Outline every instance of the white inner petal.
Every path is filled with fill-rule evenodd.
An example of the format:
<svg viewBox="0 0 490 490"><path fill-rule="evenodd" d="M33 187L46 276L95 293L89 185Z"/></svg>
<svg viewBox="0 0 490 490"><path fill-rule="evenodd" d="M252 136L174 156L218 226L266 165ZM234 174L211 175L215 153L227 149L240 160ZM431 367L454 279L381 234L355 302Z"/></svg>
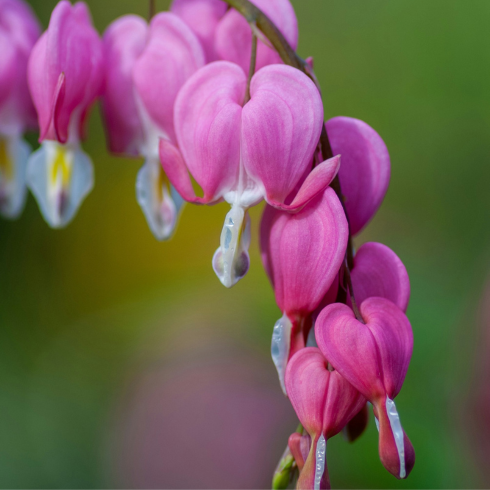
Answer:
<svg viewBox="0 0 490 490"><path fill-rule="evenodd" d="M285 373L289 356L292 324L285 312L281 319L278 320L274 326L273 330L271 346L271 355L277 370L281 386L283 393L287 396L285 385Z"/></svg>
<svg viewBox="0 0 490 490"><path fill-rule="evenodd" d="M136 184L137 200L145 216L150 229L157 240L165 240L171 237L175 229L179 214L184 202L181 197L170 184L165 174L157 156L148 157L143 166L138 173Z"/></svg>
<svg viewBox="0 0 490 490"><path fill-rule="evenodd" d="M27 163L31 150L31 146L18 136L0 137L0 214L9 219L16 219L21 213L25 204L27 191L26 184L26 173Z"/></svg>
<svg viewBox="0 0 490 490"><path fill-rule="evenodd" d="M60 228L66 226L74 217L86 195L92 190L94 182L93 167L91 160L81 149L77 142L64 145L54 141L45 140L37 151L32 154L28 161L27 174L27 184L33 193L45 219L52 228Z"/></svg>
<svg viewBox="0 0 490 490"><path fill-rule="evenodd" d="M247 210L238 204L234 204L226 216L220 239L220 246L216 251L213 258L213 269L224 286L229 288L236 284L248 272L249 266L249 257L248 250L250 243L250 220Z"/></svg>
<svg viewBox="0 0 490 490"><path fill-rule="evenodd" d="M404 444L404 435L400 420L394 401L387 397L386 400L386 408L390 423L390 424L395 441L399 457L400 465L400 478L402 479L406 477L405 457Z"/></svg>
<svg viewBox="0 0 490 490"><path fill-rule="evenodd" d="M321 483L325 469L326 451L326 441L322 433L318 440L316 450L315 468L315 472L314 489L316 490L320 490Z"/></svg>

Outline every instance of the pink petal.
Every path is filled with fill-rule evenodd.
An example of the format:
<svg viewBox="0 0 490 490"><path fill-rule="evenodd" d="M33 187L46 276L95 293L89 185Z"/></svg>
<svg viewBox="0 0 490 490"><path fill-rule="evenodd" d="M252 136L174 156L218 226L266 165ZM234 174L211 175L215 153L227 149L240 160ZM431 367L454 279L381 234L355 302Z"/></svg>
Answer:
<svg viewBox="0 0 490 490"><path fill-rule="evenodd" d="M321 163L311 171L303 183L293 200L290 204L283 204L269 199L269 204L270 204L278 209L294 211L300 209L312 199L325 190L330 184L337 174L340 167L340 156L336 156Z"/></svg>
<svg viewBox="0 0 490 490"><path fill-rule="evenodd" d="M374 296L386 298L398 306L402 311L406 312L409 300L410 292L410 284L408 274L404 265L395 253L388 247L380 243L370 242L362 245L356 254L354 260L354 267L351 273L356 302L360 304L366 299Z"/></svg>
<svg viewBox="0 0 490 490"><path fill-rule="evenodd" d="M322 433L325 404L325 398L329 384L330 374L327 368L327 362L318 348L310 347L299 350L290 360L287 367L285 379L287 394L299 419L303 426L312 438L314 438Z"/></svg>
<svg viewBox="0 0 490 490"><path fill-rule="evenodd" d="M344 429L343 434L349 442L353 442L359 438L366 429L369 421L369 415L367 403L365 403L361 409L347 424Z"/></svg>
<svg viewBox="0 0 490 490"><path fill-rule="evenodd" d="M219 21L225 14L228 8L227 4L220 0L173 0L171 7L171 11L178 16L191 28L198 38L204 50L206 58L206 64L219 59L215 49L215 32Z"/></svg>
<svg viewBox="0 0 490 490"><path fill-rule="evenodd" d="M248 74L251 54L251 45L252 35L251 28L245 18L234 9L230 9L219 23L216 32L216 50L221 59L234 62L241 66L244 71ZM298 30L297 21L294 10L289 0L255 0L251 2L264 12L278 28L292 47L296 50L298 39ZM256 70L271 64L282 63L279 54L259 40L257 52Z"/></svg>
<svg viewBox="0 0 490 490"><path fill-rule="evenodd" d="M2 55L0 58L0 106L7 99L15 82L17 69L16 62L16 57L17 53L15 48L6 32L0 31L0 51Z"/></svg>
<svg viewBox="0 0 490 490"><path fill-rule="evenodd" d="M214 196L210 196L206 195L202 198L196 196L192 184L187 168L180 152L174 145L164 138L161 137L159 147L159 156L164 170L168 178L181 196L187 201L199 204L205 204L209 203L213 200Z"/></svg>
<svg viewBox="0 0 490 490"><path fill-rule="evenodd" d="M250 177L264 185L268 202L283 203L294 189L311 163L313 155L318 143L322 127L323 109L321 98L317 88L307 76L297 69L283 65L271 65L262 69L254 75L251 84L251 100L244 106L242 120L242 162Z"/></svg>
<svg viewBox="0 0 490 490"><path fill-rule="evenodd" d="M323 354L341 374L369 400L373 403L385 398L385 393L392 399L399 393L405 377L413 347L413 337L410 324L404 313L394 304L384 298L373 297L367 299L361 304L360 311L365 323L358 322L349 306L337 303L327 306L320 314L315 325L315 330L317 343Z"/></svg>
<svg viewBox="0 0 490 490"><path fill-rule="evenodd" d="M373 336L377 345L378 355L383 375L383 380L387 395L393 400L401 389L409 364L413 348L413 335L411 326L405 314L394 304L386 298L372 297L365 300L360 307L361 314Z"/></svg>
<svg viewBox="0 0 490 490"><path fill-rule="evenodd" d="M291 214L270 208L266 209L261 227L261 247L265 266L273 283L278 307L291 317L308 315L313 312L329 289L337 274L344 257L348 236L348 227L342 207L333 189L327 188L323 195L315 199L296 214Z"/></svg>
<svg viewBox="0 0 490 490"><path fill-rule="evenodd" d="M386 146L380 136L368 125L360 120L346 117L337 117L327 121L326 127L332 148L334 154L340 154L342 158L342 164L339 174L342 190L345 197L345 203L351 226L351 232L354 236L368 223L379 207L386 193L390 177L390 159Z"/></svg>
<svg viewBox="0 0 490 490"><path fill-rule="evenodd" d="M328 389L324 403L325 409L323 423L323 432L326 438L330 438L339 433L352 418L356 415L366 402L366 400L345 378L340 375L338 371L331 371Z"/></svg>
<svg viewBox="0 0 490 490"><path fill-rule="evenodd" d="M102 99L102 109L105 121L110 151L116 153L131 155L138 155L143 141L143 130L137 107L133 89L133 66L145 47L148 29L147 24L141 17L134 15L127 15L117 19L109 25L103 36L103 40L106 70L106 77L104 95Z"/></svg>
<svg viewBox="0 0 490 490"><path fill-rule="evenodd" d="M175 105L175 127L178 143L187 167L208 198L214 201L220 199L224 193L233 188L238 178L240 159L240 134L242 107L246 86L246 78L242 70L236 65L226 62L214 62L201 69L184 85L177 98Z"/></svg>
<svg viewBox="0 0 490 490"><path fill-rule="evenodd" d="M311 445L311 438L308 434L302 435L296 432L289 437L288 441L288 445L291 452L294 458L299 471L301 472L309 453Z"/></svg>
<svg viewBox="0 0 490 490"><path fill-rule="evenodd" d="M30 53L40 34L40 26L32 10L28 4L20 0L0 0L0 51L1 55L0 64L0 131L11 134L19 133L27 129L37 129L37 119L27 83L27 64Z"/></svg>
<svg viewBox="0 0 490 490"><path fill-rule="evenodd" d="M343 304L337 303L328 306L321 312L315 324L315 334L318 345L325 358L326 356L337 371L370 401L376 398L381 398L385 396L385 391L380 367L378 362L376 341L369 328L357 320L349 307Z"/></svg>
<svg viewBox="0 0 490 490"><path fill-rule="evenodd" d="M174 105L178 92L187 80L205 63L203 50L197 38L190 28L178 17L172 13L164 12L156 15L151 22L149 32L149 39L146 47L134 66L133 73L135 88L146 110L153 122L175 142L174 119Z"/></svg>
<svg viewBox="0 0 490 490"><path fill-rule="evenodd" d="M89 15L85 4L79 3L72 7L70 3L64 0L57 5L53 11L48 29L35 45L30 57L28 71L29 86L38 114L41 131L40 142L44 139L57 139L63 143L67 141L69 126L74 112L78 112L78 118L92 104L101 91L103 82L103 61L102 44L96 31L89 22ZM57 88L62 72L65 78L64 96L61 102Z"/></svg>

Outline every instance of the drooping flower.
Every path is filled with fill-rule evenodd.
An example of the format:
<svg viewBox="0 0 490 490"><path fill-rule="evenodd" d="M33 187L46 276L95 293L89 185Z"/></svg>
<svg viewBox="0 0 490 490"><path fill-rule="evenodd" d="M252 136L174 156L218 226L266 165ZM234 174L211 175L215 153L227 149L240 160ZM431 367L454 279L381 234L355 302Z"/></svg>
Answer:
<svg viewBox="0 0 490 490"><path fill-rule="evenodd" d="M29 6L21 0L0 0L0 185L0 214L9 219L14 219L19 216L23 209L26 197L26 171L27 161L31 151L30 145L22 137L26 130L36 128L36 115L27 84L27 65L30 53L40 34L40 28L38 22Z"/></svg>
<svg viewBox="0 0 490 490"><path fill-rule="evenodd" d="M178 16L191 28L198 38L205 52L206 59L206 63L218 60L218 56L215 46L215 33L220 19L224 16L229 6L221 0L173 0L170 8L172 12Z"/></svg>
<svg viewBox="0 0 490 490"><path fill-rule="evenodd" d="M342 155L342 166L339 175L350 225L350 231L352 235L359 233L370 220L378 209L386 193L389 184L390 174L390 159L388 151L384 142L374 129L362 121L347 117L336 117L326 122L326 127L333 153Z"/></svg>
<svg viewBox="0 0 490 490"><path fill-rule="evenodd" d="M397 255L388 247L384 244L373 242L369 242L362 245L357 252L354 258L354 266L351 272L352 281L354 286L355 300L360 304L366 299L370 297L382 297L387 299L394 303L405 313L407 309L410 295L410 283L408 274L404 265Z"/></svg>
<svg viewBox="0 0 490 490"><path fill-rule="evenodd" d="M321 351L328 359L334 368L368 400L372 403L379 427L379 452L381 461L387 470L398 478L406 478L414 465L415 455L413 448L401 425L400 420L394 401L402 386L407 371L413 348L413 335L409 321L401 309L386 298L372 297L365 300L359 308L364 323L356 319L353 312L348 306L338 303L327 306L321 313L315 325L316 340Z"/></svg>
<svg viewBox="0 0 490 490"><path fill-rule="evenodd" d="M327 188L322 194L311 201L300 211L293 214L267 206L262 217L260 239L262 261L273 286L277 303L284 315L276 323L273 331L271 353L279 375L281 386L285 393L284 376L288 360L300 349L304 347L312 321L311 315L317 308L330 289L337 275L344 258L348 239L348 225L341 203L332 188Z"/></svg>
<svg viewBox="0 0 490 490"><path fill-rule="evenodd" d="M104 78L102 43L91 22L90 14L85 3L79 2L72 6L67 0L61 0L53 11L48 28L35 45L30 56L28 68L29 87L38 115L41 147L28 159L27 182L37 200L43 216L51 227L60 228L69 223L74 216L83 200L93 187L93 166L89 157L81 150L80 141L84 134L84 125L90 108L101 92Z"/></svg>
<svg viewBox="0 0 490 490"><path fill-rule="evenodd" d="M103 99L103 108L112 151L130 156L144 156L145 162L138 174L136 188L138 201L144 213L150 228L156 238L160 240L168 239L174 231L183 200L170 184L159 162L158 149L159 138L164 138L176 143L173 120L173 106L178 92L186 80L199 68L204 65L204 54L198 39L184 22L172 13L159 13L152 19L149 28L144 20L136 16L124 16L110 25L104 36L104 44L106 59L106 87Z"/></svg>
<svg viewBox="0 0 490 490"><path fill-rule="evenodd" d="M365 403L365 397L337 371L331 368L328 361L317 348L310 347L299 350L291 359L286 370L286 387L289 398L301 423L311 437L311 445L297 484L297 489L321 489L330 488L326 459L326 444L328 440L342 430L347 423L361 408Z"/></svg>
<svg viewBox="0 0 490 490"><path fill-rule="evenodd" d="M219 22L216 30L215 41L216 51L220 59L236 63L247 73L249 69L251 55L252 39L251 26L243 16L235 9L230 9ZM252 0L252 3L265 13L284 36L293 49L297 49L298 39L298 27L295 12L289 0ZM272 47L265 44L259 36L257 48L256 69L272 64L282 63L280 56Z"/></svg>
<svg viewBox="0 0 490 490"><path fill-rule="evenodd" d="M317 165L304 181L296 194L292 196L309 168L321 131L323 111L320 95L312 81L300 71L285 65L272 65L259 70L252 79L250 89L251 100L244 104L247 83L245 74L238 65L227 62L214 62L199 70L182 88L175 103L175 130L180 151L167 140L160 139L160 159L169 179L183 198L191 203L212 204L225 200L233 207L226 217L219 247L213 258L213 268L224 285L229 288L245 275L249 267L248 247L250 235L250 228L247 209L264 199L277 209L298 210L329 185L337 170L339 156ZM203 197L196 196L188 171L204 191Z"/></svg>

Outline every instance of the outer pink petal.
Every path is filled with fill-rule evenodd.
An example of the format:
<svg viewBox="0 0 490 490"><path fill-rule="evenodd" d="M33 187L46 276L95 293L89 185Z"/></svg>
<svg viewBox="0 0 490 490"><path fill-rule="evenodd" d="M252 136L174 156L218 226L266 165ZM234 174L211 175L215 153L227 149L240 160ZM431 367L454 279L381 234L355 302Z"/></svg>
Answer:
<svg viewBox="0 0 490 490"><path fill-rule="evenodd" d="M10 94L11 91L16 79L16 56L17 52L8 35L4 31L0 30L0 51L2 54L0 58L0 105L5 101Z"/></svg>
<svg viewBox="0 0 490 490"><path fill-rule="evenodd" d="M328 358L335 369L360 392L370 401L383 398L386 392L383 382L381 367L379 366L376 340L369 329L355 318L354 313L347 305L336 303L328 306L321 312L315 324L315 334L317 343L324 356Z"/></svg>
<svg viewBox="0 0 490 490"><path fill-rule="evenodd" d="M174 105L178 92L184 84L205 62L203 50L197 38L190 28L178 17L172 13L164 12L156 15L151 22L150 27L148 44L135 64L133 73L136 90L146 110L153 121L175 142L174 121Z"/></svg>
<svg viewBox="0 0 490 490"><path fill-rule="evenodd" d="M271 65L262 69L254 75L250 86L251 100L244 106L242 120L242 161L248 174L255 180L264 184L268 202L283 203L294 189L310 164L319 140L323 122L323 108L320 94L311 80L299 70L285 65Z"/></svg>
<svg viewBox="0 0 490 490"><path fill-rule="evenodd" d="M239 64L246 73L248 73L251 53L251 43L252 35L250 26L243 16L234 9L230 9L223 18L216 29L216 50L221 58ZM298 41L298 30L297 21L294 10L289 0L253 0L252 2L266 14L279 29L291 46L296 49ZM267 65L281 63L281 59L277 52L259 41L258 45L256 66L257 70Z"/></svg>
<svg viewBox="0 0 490 490"><path fill-rule="evenodd" d="M331 371L327 394L325 402L325 408L323 422L323 432L326 438L331 438L343 429L348 422L358 413L366 402L366 400L345 378L340 375L338 371Z"/></svg>
<svg viewBox="0 0 490 490"><path fill-rule="evenodd" d="M287 394L300 421L312 438L321 434L323 425L325 402L329 381L330 373L327 368L327 362L319 349L311 347L300 350L292 357L287 366L285 379Z"/></svg>
<svg viewBox="0 0 490 490"><path fill-rule="evenodd" d="M182 19L194 32L202 44L205 54L207 63L218 60L218 56L215 49L215 32L219 21L225 14L228 8L227 4L220 0L173 0L171 7L171 11Z"/></svg>
<svg viewBox="0 0 490 490"><path fill-rule="evenodd" d="M316 198L301 211L296 214L290 214L275 210L268 210L261 228L261 243L262 253L269 255L265 261L275 290L276 301L280 309L285 312L292 318L297 315L303 317L313 312L327 292L336 277L345 253L348 236L348 225L339 200L332 189L328 188L321 197Z"/></svg>
<svg viewBox="0 0 490 490"><path fill-rule="evenodd" d="M272 206L282 210L294 211L300 209L308 203L312 199L325 190L330 184L337 174L340 167L340 157L339 155L321 163L311 171L301 186L293 200L290 204L285 204L273 201L269 202Z"/></svg>
<svg viewBox="0 0 490 490"><path fill-rule="evenodd" d="M413 348L413 335L411 326L405 314L392 302L384 298L373 297L365 300L360 307L361 314L376 342L385 389L388 396L393 400L399 392L407 372Z"/></svg>
<svg viewBox="0 0 490 490"><path fill-rule="evenodd" d="M90 18L86 5L78 2L73 8L70 3L64 0L57 5L53 11L48 29L39 40L31 54L28 70L29 87L38 113L41 130L40 140L47 139L57 139L64 144L68 138L68 128L75 110L79 119L101 92L103 81L103 63L102 44L97 33L90 23ZM61 73L64 74L65 83L63 100L61 102L56 92Z"/></svg>
<svg viewBox="0 0 490 490"><path fill-rule="evenodd" d="M226 62L214 62L201 69L184 85L177 98L175 105L175 127L178 143L188 169L209 199L216 200L222 197L225 192L233 188L238 178L240 155L240 134L242 107L246 86L246 78L242 70L236 65Z"/></svg>
<svg viewBox="0 0 490 490"><path fill-rule="evenodd" d="M346 117L337 117L327 121L326 126L333 152L342 156L342 166L339 172L342 191L346 198L346 207L349 217L352 234L356 234L366 225L376 212L386 194L390 177L390 159L386 146L380 136L368 125L360 120Z"/></svg>
<svg viewBox="0 0 490 490"><path fill-rule="evenodd" d="M0 50L2 54L0 62L0 114L0 126L21 131L27 128L35 129L37 121L35 110L32 103L27 83L27 63L31 51L40 34L40 26L32 10L29 5L20 0L0 0Z"/></svg>
<svg viewBox="0 0 490 490"><path fill-rule="evenodd" d="M367 298L376 296L386 298L398 306L402 311L406 312L410 295L410 284L408 274L405 267L402 262L394 252L388 247L380 243L370 242L362 245L356 254L354 260L354 267L351 272L356 301L360 304Z"/></svg>
<svg viewBox="0 0 490 490"><path fill-rule="evenodd" d="M308 434L302 435L296 432L289 437L288 441L288 445L298 467L298 470L301 472L309 453L311 445L311 438Z"/></svg>
<svg viewBox="0 0 490 490"><path fill-rule="evenodd" d="M172 143L161 137L159 145L159 154L162 165L167 176L178 192L186 201L198 204L208 204L213 200L214 196L208 196L206 195L202 198L196 196L192 184L187 168L180 152Z"/></svg>
<svg viewBox="0 0 490 490"><path fill-rule="evenodd" d="M133 66L145 47L148 27L146 22L141 17L134 15L127 15L115 20L105 31L103 38L106 77L104 95L102 99L102 109L105 120L110 151L130 155L138 155L143 141L143 131L134 95L133 82Z"/></svg>

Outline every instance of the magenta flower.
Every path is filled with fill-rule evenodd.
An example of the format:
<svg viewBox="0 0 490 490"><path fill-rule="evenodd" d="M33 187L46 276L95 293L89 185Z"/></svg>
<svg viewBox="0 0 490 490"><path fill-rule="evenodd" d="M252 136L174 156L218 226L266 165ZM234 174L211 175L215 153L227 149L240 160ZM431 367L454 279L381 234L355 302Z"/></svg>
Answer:
<svg viewBox="0 0 490 490"><path fill-rule="evenodd" d="M300 71L288 66L274 65L263 68L253 76L250 89L251 99L245 104L246 76L237 64L226 62L214 62L199 70L182 88L175 103L175 130L180 151L167 140L160 140L160 159L168 177L182 197L191 203L212 204L225 200L233 207L226 217L219 247L213 258L213 268L225 287L230 287L245 275L249 267L248 249L250 237L250 227L247 209L264 199L275 208L298 211L330 183L338 168L338 156L320 164L304 179L311 164L321 131L323 110L319 93L312 81ZM188 171L203 189L203 197L196 197Z"/></svg>
<svg viewBox="0 0 490 490"><path fill-rule="evenodd" d="M83 126L90 108L101 92L103 83L103 57L101 40L92 25L89 12L85 3L80 2L72 6L68 1L62 0L53 10L48 28L33 48L29 61L28 72L29 86L39 119L41 148L34 153L29 160L27 174L28 185L37 199L41 211L49 225L55 228L63 227L73 218L83 200L93 187L93 167L90 158L81 150L80 141L83 135Z"/></svg>
<svg viewBox="0 0 490 490"><path fill-rule="evenodd" d="M36 128L36 115L27 84L27 65L30 52L40 34L40 27L30 7L21 0L0 0L0 161L0 214L9 219L15 219L23 210L26 198L26 170L28 158L31 152L31 147L22 138L24 131Z"/></svg>
<svg viewBox="0 0 490 490"><path fill-rule="evenodd" d="M186 80L204 64L204 54L198 39L184 22L172 13L161 13L152 18L149 28L144 20L136 16L124 16L110 25L104 36L104 44L106 59L106 87L103 99L103 108L112 151L132 156L141 154L146 160L138 174L136 187L138 201L144 213L150 228L156 238L160 240L168 239L174 231L183 200L170 184L159 162L158 149L159 138L164 138L176 143L173 119L173 106L178 92Z"/></svg>
<svg viewBox="0 0 490 490"><path fill-rule="evenodd" d="M198 38L204 50L207 63L218 60L218 55L215 48L215 33L220 19L224 16L228 9L228 5L224 2L220 0L173 0L170 8L172 12L178 16L191 28Z"/></svg>
<svg viewBox="0 0 490 490"><path fill-rule="evenodd" d="M326 122L326 127L333 152L342 156L342 166L339 172L340 179L352 235L359 233L375 214L385 195L389 184L390 174L390 160L387 148L380 136L368 125L362 121L346 117L336 117Z"/></svg>
<svg viewBox="0 0 490 490"><path fill-rule="evenodd" d="M402 262L394 252L388 247L380 243L369 242L362 245L359 249L354 258L354 266L351 272L356 301L360 304L367 298L376 296L386 298L396 305L405 313L407 309L410 295L410 283L408 274L406 269Z"/></svg>
<svg viewBox="0 0 490 490"><path fill-rule="evenodd" d="M284 377L288 360L300 349L304 347L312 321L311 316L329 290L336 277L345 255L348 237L348 225L342 206L333 189L327 188L322 195L311 201L299 212L292 214L267 206L262 217L260 239L262 261L273 286L277 304L283 313L282 318L276 322L273 332L271 351L273 360L277 369L282 389L285 393Z"/></svg>
<svg viewBox="0 0 490 490"><path fill-rule="evenodd" d="M359 411L366 402L365 397L337 371L332 368L319 349L312 347L299 350L288 363L286 374L286 387L289 398L301 423L311 437L311 446L297 484L297 489L325 489L330 487L326 461L326 444L327 440L337 434Z"/></svg>
<svg viewBox="0 0 490 490"><path fill-rule="evenodd" d="M372 403L379 427L379 452L381 461L387 470L398 478L406 478L414 465L415 455L413 448L401 425L394 401L402 386L407 371L413 348L413 335L409 321L401 309L386 298L372 297L365 300L360 307L360 312L365 323L358 321L349 307L338 303L327 306L318 317L315 327L316 339L321 352L328 358L333 367L367 399Z"/></svg>
<svg viewBox="0 0 490 490"><path fill-rule="evenodd" d="M251 55L252 37L251 26L241 14L234 9L230 9L220 21L217 27L215 37L215 45L217 53L220 59L236 63L248 74ZM295 12L289 0L252 0L253 4L263 11L279 29L293 49L296 49L298 42L298 27ZM257 51L256 70L271 64L282 63L281 58L275 50L262 42L260 32L255 31L259 36Z"/></svg>

